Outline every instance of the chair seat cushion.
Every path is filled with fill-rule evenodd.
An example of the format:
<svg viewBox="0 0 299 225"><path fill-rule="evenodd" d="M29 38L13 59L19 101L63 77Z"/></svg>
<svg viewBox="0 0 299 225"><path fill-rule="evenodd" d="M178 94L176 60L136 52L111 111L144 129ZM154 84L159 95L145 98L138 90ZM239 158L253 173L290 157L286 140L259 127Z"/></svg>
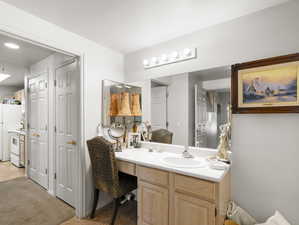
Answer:
<svg viewBox="0 0 299 225"><path fill-rule="evenodd" d="M129 193L134 190L137 189L137 177L120 172L119 173L119 185L118 196L115 197L120 197L124 195Z"/></svg>

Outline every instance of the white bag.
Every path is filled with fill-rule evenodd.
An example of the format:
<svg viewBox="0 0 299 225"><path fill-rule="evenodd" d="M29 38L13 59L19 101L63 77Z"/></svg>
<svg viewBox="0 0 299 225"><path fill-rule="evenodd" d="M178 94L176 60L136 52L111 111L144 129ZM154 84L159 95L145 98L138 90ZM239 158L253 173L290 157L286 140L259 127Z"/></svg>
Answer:
<svg viewBox="0 0 299 225"><path fill-rule="evenodd" d="M254 225L257 223L256 220L243 209L238 206L235 202L231 201L229 204L227 213L227 217L231 220L232 220L240 225Z"/></svg>
<svg viewBox="0 0 299 225"><path fill-rule="evenodd" d="M266 222L267 223L260 224L256 224L259 225L291 225L280 213L279 211L276 211L274 215L269 218Z"/></svg>

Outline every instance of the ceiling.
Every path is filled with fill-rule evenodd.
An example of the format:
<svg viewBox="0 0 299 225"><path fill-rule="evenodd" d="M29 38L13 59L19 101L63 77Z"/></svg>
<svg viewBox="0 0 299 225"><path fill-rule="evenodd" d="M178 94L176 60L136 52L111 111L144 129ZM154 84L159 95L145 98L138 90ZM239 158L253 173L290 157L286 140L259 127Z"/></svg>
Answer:
<svg viewBox="0 0 299 225"><path fill-rule="evenodd" d="M124 53L130 52L157 44L210 26L228 21L287 1L288 0L191 0L161 0L157 1L143 0L91 0L87 1L79 0L53 0L49 1L33 0L2 0L4 1L48 21L98 43Z"/></svg>
<svg viewBox="0 0 299 225"><path fill-rule="evenodd" d="M33 64L45 58L54 53L54 52L45 48L38 46L36 46L30 43L26 42L7 36L0 34L0 69L4 64L5 73L11 74L11 77L1 82L0 81L0 86L23 86L26 68L29 68ZM18 44L21 47L17 50L10 49L4 46L4 42L10 42Z"/></svg>
<svg viewBox="0 0 299 225"><path fill-rule="evenodd" d="M21 67L28 67L37 62L45 58L54 53L54 52L48 49L38 46L32 44L28 42L26 42L7 36L0 34L0 63L4 61L5 62ZM5 42L12 42L18 44L21 48L17 50L13 50L6 47L4 45Z"/></svg>

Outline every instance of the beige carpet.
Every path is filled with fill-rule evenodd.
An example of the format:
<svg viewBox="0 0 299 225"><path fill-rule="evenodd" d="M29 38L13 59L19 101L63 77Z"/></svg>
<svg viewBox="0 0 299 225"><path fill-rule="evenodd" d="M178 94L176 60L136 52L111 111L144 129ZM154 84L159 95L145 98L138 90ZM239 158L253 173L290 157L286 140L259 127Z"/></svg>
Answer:
<svg viewBox="0 0 299 225"><path fill-rule="evenodd" d="M81 219L81 220L75 217L70 220L69 220L62 224L63 225L109 225L112 217L113 209L113 204L109 204L103 208L98 211L95 218L91 220L92 219ZM130 201L121 206L120 206L117 218L115 225L137 225L137 202L133 201Z"/></svg>
<svg viewBox="0 0 299 225"><path fill-rule="evenodd" d="M65 221L73 217L75 213L73 208L72 208L66 204L50 195L43 189L38 185L28 179L23 177L7 181L0 182L0 225L59 225Z"/></svg>

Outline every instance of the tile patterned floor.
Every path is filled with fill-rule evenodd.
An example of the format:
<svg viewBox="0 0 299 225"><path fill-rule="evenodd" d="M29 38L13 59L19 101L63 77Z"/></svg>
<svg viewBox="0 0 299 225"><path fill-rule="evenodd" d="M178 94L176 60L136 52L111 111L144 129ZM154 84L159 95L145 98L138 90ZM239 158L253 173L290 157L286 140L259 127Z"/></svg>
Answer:
<svg viewBox="0 0 299 225"><path fill-rule="evenodd" d="M25 168L18 168L13 165L9 162L0 162L0 182L3 181L14 179L20 177L24 177L25 175Z"/></svg>

